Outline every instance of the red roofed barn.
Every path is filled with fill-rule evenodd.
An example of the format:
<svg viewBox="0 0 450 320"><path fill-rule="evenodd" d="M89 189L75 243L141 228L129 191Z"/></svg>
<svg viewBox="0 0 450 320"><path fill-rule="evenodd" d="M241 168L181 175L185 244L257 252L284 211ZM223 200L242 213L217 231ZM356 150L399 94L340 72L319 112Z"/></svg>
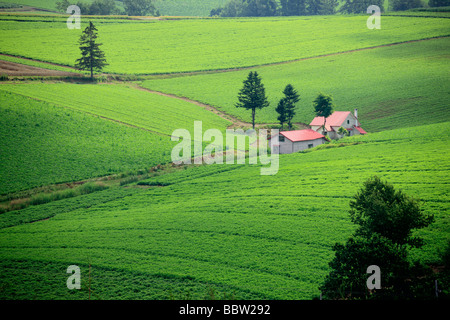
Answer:
<svg viewBox="0 0 450 320"><path fill-rule="evenodd" d="M338 139L342 137L338 133L339 128L343 127L349 132L350 136L362 134L366 134L366 131L361 128L358 119L357 109L355 109L353 114L348 111L336 111L326 119L325 127L326 131L325 133L323 129L324 121L324 117L318 117L314 118L310 125L312 130L316 131L322 134L326 134L331 139Z"/></svg>

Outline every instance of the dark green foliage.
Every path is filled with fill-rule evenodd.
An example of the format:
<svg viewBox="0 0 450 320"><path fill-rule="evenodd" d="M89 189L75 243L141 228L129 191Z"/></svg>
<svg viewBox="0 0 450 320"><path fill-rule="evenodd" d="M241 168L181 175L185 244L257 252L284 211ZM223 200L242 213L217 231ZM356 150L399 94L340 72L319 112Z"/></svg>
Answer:
<svg viewBox="0 0 450 320"><path fill-rule="evenodd" d="M269 103L265 93L265 89L257 72L251 71L245 81L244 79L244 86L240 91L238 97L239 102L235 106L239 108L244 108L248 110L252 110L252 122L253 130L255 127L255 117L256 109L261 109L269 106Z"/></svg>
<svg viewBox="0 0 450 320"><path fill-rule="evenodd" d="M414 8L418 8L423 6L421 0L392 0L390 3L392 10L397 11L401 11L410 9Z"/></svg>
<svg viewBox="0 0 450 320"><path fill-rule="evenodd" d="M293 87L290 83L285 88L283 92L285 96L284 99L285 118L289 126L289 129L292 129L292 120L296 113L295 112L295 105L300 99L298 93Z"/></svg>
<svg viewBox="0 0 450 320"><path fill-rule="evenodd" d="M350 202L350 213L351 221L359 226L354 234L344 245L336 244L333 248L336 254L333 260L329 264L332 270L320 288L327 299L350 299L361 298L368 299L393 298L412 299L428 297L432 297L431 283L432 273L430 269L416 262L411 265L408 259L409 245L420 246L421 240L411 237L412 230L427 227L433 220L433 216L424 215L415 200L411 199L400 191L395 191L394 187L375 176L365 182L363 187ZM367 268L372 265L380 267L381 277L381 289L368 290L366 282L368 278Z"/></svg>
<svg viewBox="0 0 450 320"><path fill-rule="evenodd" d="M383 8L384 0L345 0L345 2L343 6L339 9L340 12L349 13L367 13L367 8L372 5L376 5L376 6L380 7L381 11L384 11L384 6Z"/></svg>
<svg viewBox="0 0 450 320"><path fill-rule="evenodd" d="M278 114L277 120L278 120L280 124L282 129L283 129L284 124L286 121L286 102L285 98L281 98L275 110Z"/></svg>
<svg viewBox="0 0 450 320"><path fill-rule="evenodd" d="M338 4L337 0L306 0L308 15L331 15L336 13L336 8Z"/></svg>
<svg viewBox="0 0 450 320"><path fill-rule="evenodd" d="M248 16L257 17L272 16L276 15L277 9L277 3L273 0L231 0L222 8L218 8L212 11L210 16L219 14L223 17L244 17Z"/></svg>
<svg viewBox="0 0 450 320"><path fill-rule="evenodd" d="M437 7L450 6L450 0L429 0L428 5L430 7Z"/></svg>
<svg viewBox="0 0 450 320"><path fill-rule="evenodd" d="M84 30L82 35L79 40L82 57L76 60L75 68L76 67L81 70L86 70L90 71L91 75L91 80L93 80L93 71L101 71L103 67L108 65L106 62L105 56L102 50L98 47L102 44L96 43L97 35L97 31L98 31L91 21L89 22L89 26Z"/></svg>
<svg viewBox="0 0 450 320"><path fill-rule="evenodd" d="M121 14L120 9L116 6L116 2L113 0L95 0L91 2L85 2L79 1L75 3L80 9L82 15L104 15ZM58 11L65 13L67 9L72 3L67 0L63 0L56 3L56 7Z"/></svg>
<svg viewBox="0 0 450 320"><path fill-rule="evenodd" d="M350 203L350 214L352 222L360 226L356 233L365 236L377 233L399 245L403 245L407 244L418 247L422 245L422 240L411 236L413 230L426 227L433 222L434 217L429 215L424 215L417 201L404 194L401 190L396 191L392 185L382 181L377 177L367 180L364 184L364 188L358 192Z"/></svg>
<svg viewBox="0 0 450 320"><path fill-rule="evenodd" d="M368 277L367 268L372 265L376 265L380 268L382 277L381 286L384 288L393 286L398 280L394 275L403 274L404 270L408 268L406 249L403 247L399 249L393 242L375 233L368 237L351 237L344 245L336 243L333 249L336 253L334 258L329 265L332 269L329 275L325 278L324 286L319 287L326 299L364 298L368 298L370 294L367 288L366 282Z"/></svg>
<svg viewBox="0 0 450 320"><path fill-rule="evenodd" d="M155 8L153 4L152 0L123 0L123 2L126 14L130 16L143 16L147 14L151 14L154 15L155 13Z"/></svg>
<svg viewBox="0 0 450 320"><path fill-rule="evenodd" d="M324 125L324 129L325 131L326 119L326 118L330 116L333 112L334 105L332 96L330 95L326 95L322 93L319 93L319 94L313 102L313 104L315 111L316 116L323 117L325 118Z"/></svg>
<svg viewBox="0 0 450 320"><path fill-rule="evenodd" d="M281 9L281 15L286 16L290 16L305 15L307 14L306 5L306 0L282 0L280 1Z"/></svg>

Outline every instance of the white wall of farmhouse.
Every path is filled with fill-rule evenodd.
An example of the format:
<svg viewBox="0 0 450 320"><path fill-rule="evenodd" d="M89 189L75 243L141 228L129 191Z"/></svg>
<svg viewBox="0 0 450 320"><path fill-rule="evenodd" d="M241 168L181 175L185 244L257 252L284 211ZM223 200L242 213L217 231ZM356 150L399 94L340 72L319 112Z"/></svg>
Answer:
<svg viewBox="0 0 450 320"><path fill-rule="evenodd" d="M284 142L280 141L279 144L279 153L282 154L288 154L301 151L310 148L323 144L324 140L323 138L319 138L314 140L310 140L304 141L293 142L286 138Z"/></svg>

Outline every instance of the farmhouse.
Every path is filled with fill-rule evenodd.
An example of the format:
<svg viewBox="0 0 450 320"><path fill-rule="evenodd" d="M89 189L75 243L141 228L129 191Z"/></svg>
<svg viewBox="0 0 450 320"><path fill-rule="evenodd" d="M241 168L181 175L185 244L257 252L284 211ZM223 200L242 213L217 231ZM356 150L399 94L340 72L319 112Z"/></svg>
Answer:
<svg viewBox="0 0 450 320"><path fill-rule="evenodd" d="M331 139L338 139L342 137L342 135L338 133L340 127L344 128L348 131L350 136L364 134L367 132L361 128L358 119L358 109L355 109L353 114L349 111L336 111L326 119L325 126L325 132L323 128L324 124L324 117L315 117L310 124L311 129L319 133L326 135Z"/></svg>
<svg viewBox="0 0 450 320"><path fill-rule="evenodd" d="M281 154L287 154L296 152L317 146L325 142L325 136L311 129L303 129L305 130L284 131L278 132L280 133L270 138L272 139L278 136L278 145L275 139L272 148L278 148L278 152Z"/></svg>

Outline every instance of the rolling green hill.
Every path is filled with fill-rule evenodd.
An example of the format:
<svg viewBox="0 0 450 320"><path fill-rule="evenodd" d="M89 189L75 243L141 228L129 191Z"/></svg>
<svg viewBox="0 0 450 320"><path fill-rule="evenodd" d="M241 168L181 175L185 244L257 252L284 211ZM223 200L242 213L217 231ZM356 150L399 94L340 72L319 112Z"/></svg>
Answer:
<svg viewBox="0 0 450 320"><path fill-rule="evenodd" d="M310 299L319 294L318 287L328 271L328 265L333 253L331 247L336 242L342 242L354 231L348 215L350 197L360 188L364 180L375 174L389 181L408 194L421 200L425 213L435 213L436 223L419 233L427 240L424 249L413 256L426 261L436 261L438 250L446 243L450 229L448 210L448 123L388 131L346 140L360 144L281 156L279 173L274 176L260 176L258 166L246 165L212 166L191 167L156 179L169 185L164 187L142 188L113 188L76 199L69 199L0 215L0 224L11 226L0 231L1 299L87 299L87 267L91 265L93 299L164 299L177 298L204 299L212 289L220 299L224 294L240 299ZM72 263L82 267L82 290L69 291L65 286L65 271ZM33 221L33 216L48 220L31 223L17 221L17 214L25 221Z"/></svg>
<svg viewBox="0 0 450 320"><path fill-rule="evenodd" d="M424 24L424 18L396 17L384 17L381 31L368 30L366 24L367 16L319 16L315 17L224 19L181 19L146 22L138 21L103 19L97 21L93 20L99 31L99 42L104 44L102 48L110 65L103 70L110 73L144 74L165 73L235 68L268 64L394 43L449 35L450 19L428 18ZM66 65L73 66L79 55L78 41L81 31L68 29L64 20L45 18L46 23L35 20L25 22L21 17L14 21L8 16L0 20L0 44L1 52ZM89 21L82 19L82 29Z"/></svg>
<svg viewBox="0 0 450 320"><path fill-rule="evenodd" d="M320 91L334 96L337 111L351 111L358 107L361 124L366 130L374 131L446 121L450 120L447 101L449 97L448 84L450 71L448 61L450 46L450 38L444 38L361 51L322 57L291 63L252 69L260 74L271 104L268 108L256 111L256 121L260 123L277 123L276 107L285 86L290 82L298 91L302 100L297 104L297 114L293 121L301 122L309 124L315 116L312 102ZM171 93L207 103L246 121L251 121L251 113L244 109L236 108L237 96L243 81L251 69L231 72L197 75L145 81L143 85L154 90Z"/></svg>
<svg viewBox="0 0 450 320"><path fill-rule="evenodd" d="M145 168L170 161L171 143L170 138L139 129L126 126L65 108L60 108L48 103L35 100L0 90L0 134L2 138L0 142L0 195L16 191L57 183L76 181L109 174Z"/></svg>

